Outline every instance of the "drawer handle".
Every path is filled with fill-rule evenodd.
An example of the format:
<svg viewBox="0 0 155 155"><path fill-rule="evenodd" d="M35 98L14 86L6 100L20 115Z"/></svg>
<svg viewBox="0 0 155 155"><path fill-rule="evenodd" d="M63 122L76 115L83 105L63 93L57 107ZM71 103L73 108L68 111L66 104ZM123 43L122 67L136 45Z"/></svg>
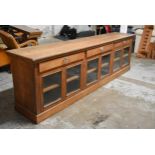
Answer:
<svg viewBox="0 0 155 155"><path fill-rule="evenodd" d="M64 58L64 62L65 64L69 62L69 59L68 58Z"/></svg>

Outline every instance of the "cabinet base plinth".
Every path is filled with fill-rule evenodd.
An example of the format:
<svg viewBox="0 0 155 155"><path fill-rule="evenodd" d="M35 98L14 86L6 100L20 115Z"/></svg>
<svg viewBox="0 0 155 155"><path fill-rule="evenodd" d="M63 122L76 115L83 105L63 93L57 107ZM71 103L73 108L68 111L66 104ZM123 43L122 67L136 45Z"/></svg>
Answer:
<svg viewBox="0 0 155 155"><path fill-rule="evenodd" d="M15 110L23 115L34 123L37 123L35 124L39 123L37 120L37 115L36 115L24 108L25 107L20 106L20 104L16 103L15 104Z"/></svg>

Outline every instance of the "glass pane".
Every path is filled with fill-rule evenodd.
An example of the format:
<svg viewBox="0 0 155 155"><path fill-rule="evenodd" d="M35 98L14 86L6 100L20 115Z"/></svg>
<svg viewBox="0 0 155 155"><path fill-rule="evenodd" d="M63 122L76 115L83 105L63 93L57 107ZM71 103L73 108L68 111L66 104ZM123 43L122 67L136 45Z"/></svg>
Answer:
<svg viewBox="0 0 155 155"><path fill-rule="evenodd" d="M67 70L67 93L70 93L75 91L79 89L80 89L80 83L81 69L81 65L77 65L77 66L72 67L68 69Z"/></svg>
<svg viewBox="0 0 155 155"><path fill-rule="evenodd" d="M44 105L45 105L56 102L57 101L61 98L61 88L59 87L56 88L51 90L46 92L46 94L45 92L43 96L44 100Z"/></svg>
<svg viewBox="0 0 155 155"><path fill-rule="evenodd" d="M128 47L124 49L123 60L123 65L128 65L129 63L129 52L130 48Z"/></svg>
<svg viewBox="0 0 155 155"><path fill-rule="evenodd" d="M102 56L102 62L101 75L104 76L108 74L109 74L110 70L110 54L108 55Z"/></svg>
<svg viewBox="0 0 155 155"><path fill-rule="evenodd" d="M52 74L45 77L43 77L43 90L44 94L43 95L43 99L44 105L45 105L56 102L57 100L61 98L61 72L57 72L57 73Z"/></svg>
<svg viewBox="0 0 155 155"><path fill-rule="evenodd" d="M128 47L124 49L124 54L126 55L127 54L128 56L130 48L131 47Z"/></svg>
<svg viewBox="0 0 155 155"><path fill-rule="evenodd" d="M121 65L121 51L116 51L115 54L114 59L114 63L113 70L116 71L120 69Z"/></svg>
<svg viewBox="0 0 155 155"><path fill-rule="evenodd" d="M97 80L98 78L97 74L98 76L98 58L93 60L92 60L88 62L87 67L87 83L90 83Z"/></svg>
<svg viewBox="0 0 155 155"><path fill-rule="evenodd" d="M51 85L56 84L60 84L61 79L61 75L60 74L62 73L58 72L57 73L43 77L43 88L45 88Z"/></svg>
<svg viewBox="0 0 155 155"><path fill-rule="evenodd" d="M70 93L75 91L79 89L80 89L80 79L76 79L78 80L74 80L68 83L67 84L67 93Z"/></svg>
<svg viewBox="0 0 155 155"><path fill-rule="evenodd" d="M129 57L124 57L123 60L124 58L123 63L123 65L128 65L129 63Z"/></svg>

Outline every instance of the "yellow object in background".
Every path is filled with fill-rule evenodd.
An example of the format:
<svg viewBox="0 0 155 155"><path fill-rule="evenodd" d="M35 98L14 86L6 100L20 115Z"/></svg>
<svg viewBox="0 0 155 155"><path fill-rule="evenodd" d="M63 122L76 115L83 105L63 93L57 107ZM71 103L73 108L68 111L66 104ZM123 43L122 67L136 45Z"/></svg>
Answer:
<svg viewBox="0 0 155 155"><path fill-rule="evenodd" d="M5 51L5 49L1 49L0 47L0 67L7 65L11 64L10 63L10 60L8 56Z"/></svg>

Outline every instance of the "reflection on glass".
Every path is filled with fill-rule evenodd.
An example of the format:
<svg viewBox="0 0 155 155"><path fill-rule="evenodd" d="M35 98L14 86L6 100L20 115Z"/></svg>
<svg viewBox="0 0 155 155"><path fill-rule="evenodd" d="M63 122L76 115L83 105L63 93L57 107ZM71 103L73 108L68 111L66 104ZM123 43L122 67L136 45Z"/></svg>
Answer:
<svg viewBox="0 0 155 155"><path fill-rule="evenodd" d="M67 94L72 93L70 92L74 92L80 89L80 83L81 69L81 65L77 65L77 66L72 67L68 69L67 70Z"/></svg>
<svg viewBox="0 0 155 155"><path fill-rule="evenodd" d="M50 90L44 93L43 97L44 99L44 105L45 105L56 102L57 101L61 98L61 89L62 88L58 87L57 88Z"/></svg>
<svg viewBox="0 0 155 155"><path fill-rule="evenodd" d="M114 63L113 70L116 71L120 69L121 67L121 51L119 50L120 51L116 51L114 57Z"/></svg>
<svg viewBox="0 0 155 155"><path fill-rule="evenodd" d="M87 83L90 83L96 81L98 78L97 74L98 76L98 57L97 59L91 60L88 62L87 67Z"/></svg>
<svg viewBox="0 0 155 155"><path fill-rule="evenodd" d="M43 77L43 88L45 88L51 85L55 84L59 84L61 80L61 73L60 72L56 72L58 73L51 74L47 76Z"/></svg>
<svg viewBox="0 0 155 155"><path fill-rule="evenodd" d="M110 70L110 54L104 56L102 56L102 60L101 71L101 76L104 77L104 76L109 74Z"/></svg>
<svg viewBox="0 0 155 155"><path fill-rule="evenodd" d="M124 49L123 60L123 65L128 65L129 63L129 52L130 48L128 47Z"/></svg>
<svg viewBox="0 0 155 155"><path fill-rule="evenodd" d="M61 98L61 72L59 72L43 77L43 99L44 105L50 104L55 102Z"/></svg>

